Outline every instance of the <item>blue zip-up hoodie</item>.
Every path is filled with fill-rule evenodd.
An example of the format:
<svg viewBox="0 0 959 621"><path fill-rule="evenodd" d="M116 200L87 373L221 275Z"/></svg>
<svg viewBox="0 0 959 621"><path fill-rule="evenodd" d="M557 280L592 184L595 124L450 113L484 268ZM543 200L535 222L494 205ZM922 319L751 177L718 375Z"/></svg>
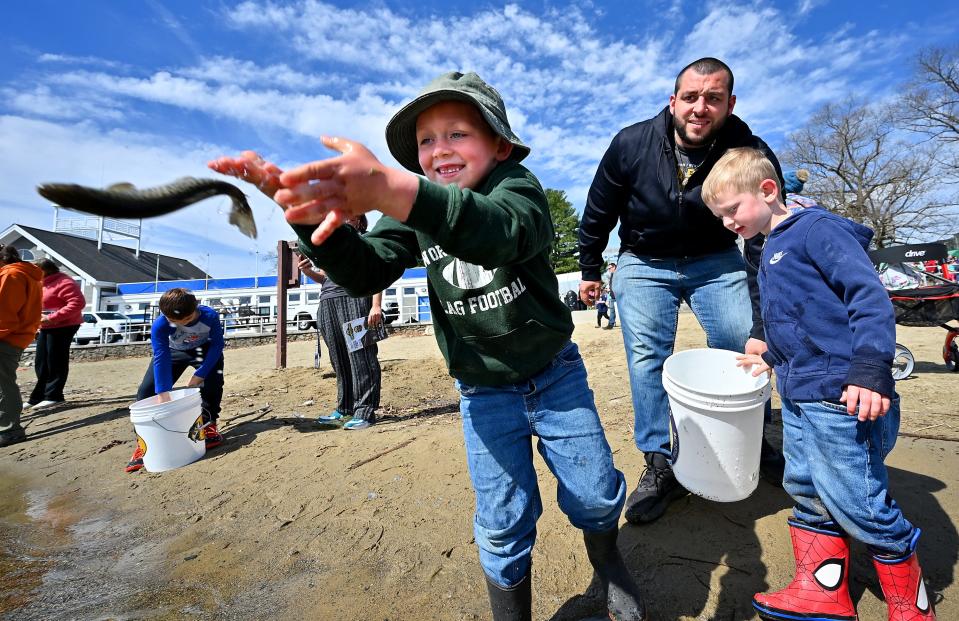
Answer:
<svg viewBox="0 0 959 621"><path fill-rule="evenodd" d="M895 393L891 367L895 349L895 323L892 305L865 251L873 234L870 229L815 206L794 213L772 230L763 249L759 271L762 314L769 349L762 358L775 369L779 395L792 400L839 400L846 385L860 386L890 397Z"/></svg>

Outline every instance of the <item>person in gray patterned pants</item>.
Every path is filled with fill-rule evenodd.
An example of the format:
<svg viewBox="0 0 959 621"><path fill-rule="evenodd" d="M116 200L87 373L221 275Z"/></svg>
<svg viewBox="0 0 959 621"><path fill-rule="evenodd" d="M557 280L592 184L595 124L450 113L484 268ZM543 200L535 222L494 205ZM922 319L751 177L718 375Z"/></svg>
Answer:
<svg viewBox="0 0 959 621"><path fill-rule="evenodd" d="M375 422L375 412L379 408L381 384L381 370L379 362L377 341L387 337L382 312L382 292L370 297L352 298L342 288L327 277L323 270L315 268L308 259L303 258L298 263L300 271L316 282L322 284L318 322L320 332L329 352L330 360L337 377L337 407L332 413L317 417L317 423L333 423L347 418L344 428L352 431L368 427ZM363 346L355 351L349 351L343 325L359 318L366 318L367 335L362 339ZM365 231L365 215L349 223L361 232Z"/></svg>

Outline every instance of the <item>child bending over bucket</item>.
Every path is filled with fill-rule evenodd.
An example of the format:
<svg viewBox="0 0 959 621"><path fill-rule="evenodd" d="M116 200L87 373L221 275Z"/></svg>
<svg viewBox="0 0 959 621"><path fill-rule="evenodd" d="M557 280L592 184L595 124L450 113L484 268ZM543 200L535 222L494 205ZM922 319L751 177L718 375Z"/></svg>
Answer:
<svg viewBox="0 0 959 621"><path fill-rule="evenodd" d="M249 180L286 208L285 216L299 234L301 250L353 295L370 295L390 285L420 258L426 267L435 335L459 391L468 466L476 498L474 530L495 621L531 619L531 555L542 505L533 462L533 443L558 482L558 505L576 528L583 529L587 555L608 593L608 610L614 619L646 619L645 605L616 547L618 524L626 493L625 477L615 469L578 348L570 339L573 328L570 312L556 294L558 287L548 256L554 233L545 193L535 176L519 163L531 151L511 130L501 96L474 73L451 73L435 78L419 96L399 110L387 125L386 136L391 153L408 171L385 166L363 145L340 138L323 138L324 144L342 155L311 163L283 173L251 152L210 162L213 169ZM365 237L340 224L352 215L374 209L385 214Z"/></svg>
<svg viewBox="0 0 959 621"><path fill-rule="evenodd" d="M224 344L223 329L217 313L209 307L198 304L194 295L184 288L173 288L162 295L159 301L161 315L154 321L151 331L153 358L144 376L136 396L137 401L158 395L161 402L170 400L169 392L187 367L196 369L187 387L200 387L206 450L213 448L222 443L222 436L217 432L216 422L220 409L223 391L223 352ZM144 451L139 442L125 470L132 473L142 468Z"/></svg>
<svg viewBox="0 0 959 621"><path fill-rule="evenodd" d="M784 487L794 500L793 517L788 520L796 563L795 580L782 591L754 595L753 605L763 619L854 620L857 612L848 592L850 536L866 544L871 553L892 621L936 619L933 604L926 591L916 553L920 530L907 520L890 494L884 459L896 442L900 419L900 405L890 370L896 345L893 308L866 252L873 231L807 201L797 210L783 204L774 167L758 149L741 148L728 151L716 164L703 185L702 198L727 228L748 239L762 232L767 236L758 273L768 351L762 355L740 355L740 366L753 367L754 376L775 368L782 409L785 460Z"/></svg>

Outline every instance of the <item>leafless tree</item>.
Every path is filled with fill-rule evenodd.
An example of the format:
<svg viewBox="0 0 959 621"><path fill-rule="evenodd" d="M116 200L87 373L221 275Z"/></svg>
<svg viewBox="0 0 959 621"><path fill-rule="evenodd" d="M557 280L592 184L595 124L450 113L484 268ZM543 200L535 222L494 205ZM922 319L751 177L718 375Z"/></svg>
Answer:
<svg viewBox="0 0 959 621"><path fill-rule="evenodd" d="M911 134L896 128L892 106L871 106L848 100L842 103L826 105L815 114L806 125L789 136L784 161L809 169L811 174L804 193L816 199L824 207L847 218L865 224L875 231L874 242L878 248L909 241L933 239L947 232L956 223L949 209L949 202L941 200L941 188L936 173L938 166L933 145L910 141Z"/></svg>
<svg viewBox="0 0 959 621"><path fill-rule="evenodd" d="M920 52L917 60L916 75L908 85L899 110L899 116L905 127L935 140L938 158L945 166L946 179L959 182L959 135L959 46L950 48L932 48Z"/></svg>

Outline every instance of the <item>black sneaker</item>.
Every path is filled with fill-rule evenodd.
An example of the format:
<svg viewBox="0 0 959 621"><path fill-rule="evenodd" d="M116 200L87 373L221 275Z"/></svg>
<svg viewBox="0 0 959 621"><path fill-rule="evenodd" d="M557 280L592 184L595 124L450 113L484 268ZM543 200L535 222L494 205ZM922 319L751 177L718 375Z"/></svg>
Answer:
<svg viewBox="0 0 959 621"><path fill-rule="evenodd" d="M636 488L626 500L625 519L632 524L649 523L659 518L665 511L670 502L683 497L689 493L675 478L672 468L668 463L665 455L657 453L649 453L645 455L647 466Z"/></svg>
<svg viewBox="0 0 959 621"><path fill-rule="evenodd" d="M3 432L0 432L0 447L4 447L12 445L25 440L26 436L24 429L18 425L18 426Z"/></svg>

